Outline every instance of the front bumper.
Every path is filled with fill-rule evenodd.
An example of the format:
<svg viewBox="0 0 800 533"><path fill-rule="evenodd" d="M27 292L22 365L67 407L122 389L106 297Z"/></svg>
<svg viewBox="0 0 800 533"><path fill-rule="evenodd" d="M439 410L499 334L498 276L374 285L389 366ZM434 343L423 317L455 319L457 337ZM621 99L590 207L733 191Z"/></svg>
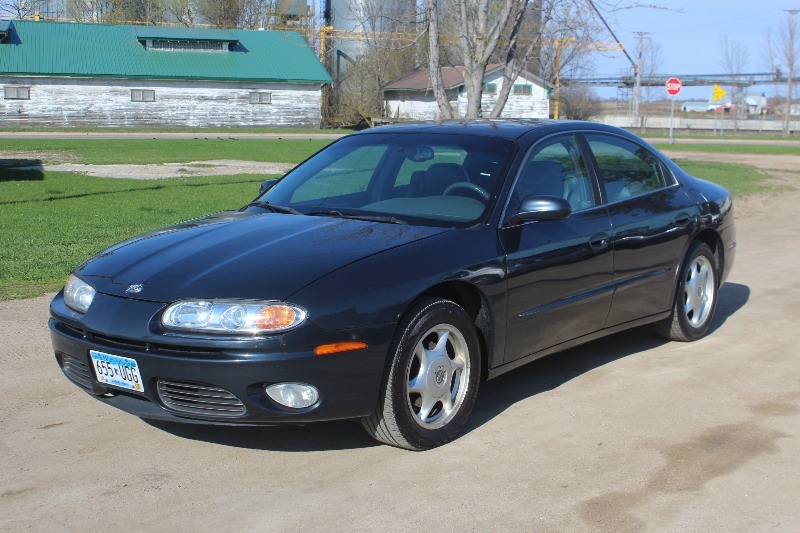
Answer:
<svg viewBox="0 0 800 533"><path fill-rule="evenodd" d="M231 425L250 425L294 423L362 417L371 414L377 405L388 343L384 340L392 334L389 325L358 333L368 345L368 349L322 356L313 355L313 345L317 342L334 342L348 339L310 327L313 341L302 346L288 340L246 344L185 341L184 345L162 342L157 339L133 340L93 329L74 321L74 313L64 306L59 294L51 307L50 332L56 359L67 378L99 400L140 417L180 422ZM90 349L136 360L145 390L140 393L111 386L98 382L89 354ZM312 385L318 389L320 397L316 404L306 409L292 409L279 405L266 395L265 386L282 382L300 382ZM119 315L122 309L136 309L137 305L117 298L105 298L92 304L106 307L104 317ZM187 407L174 400L169 391L176 389L197 399L198 405ZM148 310L147 315L162 304L149 303L137 306ZM222 396L226 409L216 409ZM275 350L283 344L285 351Z"/></svg>

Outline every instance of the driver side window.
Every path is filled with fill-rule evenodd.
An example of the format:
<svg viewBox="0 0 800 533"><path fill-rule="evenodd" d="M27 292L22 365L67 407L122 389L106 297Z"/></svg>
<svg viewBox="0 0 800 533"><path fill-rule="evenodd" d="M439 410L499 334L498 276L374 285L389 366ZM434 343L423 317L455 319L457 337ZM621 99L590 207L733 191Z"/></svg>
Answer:
<svg viewBox="0 0 800 533"><path fill-rule="evenodd" d="M578 211L596 205L592 182L577 143L573 135L566 135L547 140L539 146L524 165L516 186L515 199L520 203L525 197L533 195L545 195L559 197L568 201L573 211Z"/></svg>

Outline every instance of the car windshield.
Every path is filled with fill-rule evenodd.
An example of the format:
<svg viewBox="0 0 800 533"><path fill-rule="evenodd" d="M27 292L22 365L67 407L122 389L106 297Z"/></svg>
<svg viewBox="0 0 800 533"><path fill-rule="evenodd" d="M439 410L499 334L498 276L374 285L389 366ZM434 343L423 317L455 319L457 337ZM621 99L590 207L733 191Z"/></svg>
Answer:
<svg viewBox="0 0 800 533"><path fill-rule="evenodd" d="M487 216L498 195L503 179L517 147L515 142L501 138L464 135L410 133L406 134L362 134L343 139L320 152L293 170L254 203L253 208L275 206L291 209L306 215L331 216L423 225L462 227L470 225Z"/></svg>

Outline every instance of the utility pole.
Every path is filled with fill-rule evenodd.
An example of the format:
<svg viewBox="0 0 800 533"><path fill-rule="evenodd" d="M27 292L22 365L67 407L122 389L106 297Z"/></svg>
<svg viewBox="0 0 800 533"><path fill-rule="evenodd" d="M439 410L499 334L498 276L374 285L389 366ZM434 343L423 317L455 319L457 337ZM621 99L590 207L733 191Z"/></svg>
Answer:
<svg viewBox="0 0 800 533"><path fill-rule="evenodd" d="M791 108L793 93L794 68L796 59L795 54L795 49L797 45L797 25L796 18L800 9L787 9L786 12L790 14L791 18L787 31L786 56L788 67L786 104L783 129L785 135L789 135L791 131Z"/></svg>
<svg viewBox="0 0 800 533"><path fill-rule="evenodd" d="M643 53L643 38L651 32L634 32L638 37L638 51L637 62L635 70L635 87L633 99L632 113L635 127L640 127L639 119L641 100L642 73Z"/></svg>

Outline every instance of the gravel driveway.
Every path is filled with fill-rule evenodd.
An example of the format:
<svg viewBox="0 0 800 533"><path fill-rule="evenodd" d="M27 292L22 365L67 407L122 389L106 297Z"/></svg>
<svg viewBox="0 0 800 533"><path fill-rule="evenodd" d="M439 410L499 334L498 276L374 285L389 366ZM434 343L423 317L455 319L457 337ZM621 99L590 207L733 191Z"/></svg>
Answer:
<svg viewBox="0 0 800 533"><path fill-rule="evenodd" d="M50 296L0 303L0 444L3 458L0 473L0 531L127 528L138 530L307 531L357 530L436 531L707 531L800 530L800 353L793 335L800 323L800 219L797 215L800 193L797 189L737 202L738 254L733 273L723 290L711 336L691 344L665 342L644 329L618 335L535 362L483 385L473 417L461 438L441 448L418 454L375 444L355 422L327 423L302 427L228 428L150 424L93 400L64 379L52 356L46 324ZM800 187L800 174L785 178Z"/></svg>

